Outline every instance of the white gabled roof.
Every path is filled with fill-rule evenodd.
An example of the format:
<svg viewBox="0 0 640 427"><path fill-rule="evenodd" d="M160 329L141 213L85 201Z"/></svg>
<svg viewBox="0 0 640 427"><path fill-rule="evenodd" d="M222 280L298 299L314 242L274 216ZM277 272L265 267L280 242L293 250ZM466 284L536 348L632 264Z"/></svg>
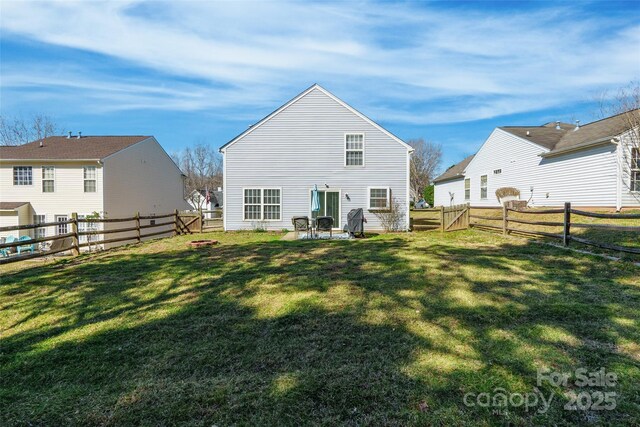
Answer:
<svg viewBox="0 0 640 427"><path fill-rule="evenodd" d="M315 84L310 87L258 122L230 141L220 147L219 151L222 152L228 147L246 136L267 122L314 90L317 89L338 103L388 136L411 152L415 151L412 147L390 132L331 93L317 84Z"/></svg>

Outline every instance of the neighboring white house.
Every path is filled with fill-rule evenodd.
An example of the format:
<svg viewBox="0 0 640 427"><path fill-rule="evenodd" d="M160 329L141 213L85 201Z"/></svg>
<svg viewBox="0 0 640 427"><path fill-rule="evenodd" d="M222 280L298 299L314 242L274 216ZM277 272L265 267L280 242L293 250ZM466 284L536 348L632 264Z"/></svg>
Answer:
<svg viewBox="0 0 640 427"><path fill-rule="evenodd" d="M335 228L341 228L346 224L348 211L355 208L364 208L367 229L381 229L381 225L374 212L388 210L394 199L399 203L402 217L402 228L409 228L409 166L411 147L318 85L313 85L222 147L224 174L224 230L262 228L276 230L292 228L291 217L296 216L316 216L311 211L311 192L315 185L320 192L321 216L333 216Z"/></svg>
<svg viewBox="0 0 640 427"><path fill-rule="evenodd" d="M63 221L69 219L74 212L81 216L97 213L106 218L131 217L138 211L143 215L161 214L189 208L184 199L184 178L182 173L153 136L53 136L23 145L0 147L0 226L16 225ZM68 233L69 225L61 224L57 226L19 232L3 232L0 236L29 234L33 237ZM108 223L105 229L126 227L128 223ZM119 232L108 236L117 237ZM81 229L87 226L80 222ZM149 224L149 219L141 224Z"/></svg>
<svg viewBox="0 0 640 427"><path fill-rule="evenodd" d="M189 204L192 210L196 210L211 211L203 214L203 216L207 218L219 218L222 213L223 203L223 192L221 187L218 187L217 190L209 190L205 189L197 190L193 190L186 200ZM207 203L207 190L209 193L209 200ZM212 211L219 211L217 212L210 212Z"/></svg>
<svg viewBox="0 0 640 427"><path fill-rule="evenodd" d="M496 128L474 156L468 157L435 179L435 205L444 205L469 203L473 206L501 206L495 195L496 189L503 187L514 187L520 190L520 199L528 201L528 206L560 206L567 202L583 207L623 208L640 207L640 153L629 137L629 122L624 115L617 115L602 120L579 126L559 122L538 126Z"/></svg>

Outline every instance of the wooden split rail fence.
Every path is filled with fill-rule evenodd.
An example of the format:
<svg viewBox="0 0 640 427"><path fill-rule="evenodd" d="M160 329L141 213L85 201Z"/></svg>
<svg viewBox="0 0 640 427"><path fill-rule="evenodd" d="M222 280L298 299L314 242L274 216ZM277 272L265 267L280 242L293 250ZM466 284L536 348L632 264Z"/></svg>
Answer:
<svg viewBox="0 0 640 427"><path fill-rule="evenodd" d="M74 255L79 255L81 248L129 241L138 243L147 238L172 235L191 234L196 231L202 231L202 217L197 213L182 213L176 210L172 213L160 215L141 215L137 212L135 216L120 218L78 218L77 213L72 213L69 220L35 224L0 227L0 232L32 230L49 227L69 226L71 231L66 233L23 240L18 240L8 243L0 243L0 250L4 250L4 256L0 257L0 264L47 256L69 251ZM94 229L87 231L79 231L79 224L108 224L125 222L134 223L126 227L116 228ZM47 250L32 250L27 254L9 255L8 250L31 247L51 241L51 248ZM132 233L125 236L120 236L109 238L104 237L117 233ZM80 236L87 236L87 242L80 242ZM147 232L164 226L165 230ZM102 240L92 240L91 237L102 236ZM141 224L142 220L150 222L147 224Z"/></svg>
<svg viewBox="0 0 640 427"><path fill-rule="evenodd" d="M505 235L512 233L541 236L561 240L564 246L569 246L571 241L603 249L635 254L640 254L640 248L599 242L574 235L571 230L576 228L589 229L598 229L616 231L640 233L640 226L593 223L580 223L572 221L572 216L617 220L626 219L640 219L640 214L612 214L591 212L572 208L570 203L565 203L564 208L527 210L519 210L504 206L501 217L470 214L471 219L501 222L501 226L474 222L470 223L471 227L500 231ZM530 220L511 216L509 212L534 216L539 215L554 215L562 214L563 221ZM535 230L528 230L512 227L511 224L519 224L562 228L562 233L557 233Z"/></svg>

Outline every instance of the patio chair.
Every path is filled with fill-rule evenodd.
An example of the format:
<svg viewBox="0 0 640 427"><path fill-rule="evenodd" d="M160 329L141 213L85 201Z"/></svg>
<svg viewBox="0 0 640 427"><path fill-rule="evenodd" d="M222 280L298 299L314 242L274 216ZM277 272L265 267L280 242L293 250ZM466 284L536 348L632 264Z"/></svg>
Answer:
<svg viewBox="0 0 640 427"><path fill-rule="evenodd" d="M36 249L36 245L33 243L29 244L23 245L17 247L17 253L20 254L24 251L28 251L32 253L34 253ZM20 242L27 242L32 240L33 239L29 236L24 235L26 236L21 236L19 239Z"/></svg>
<svg viewBox="0 0 640 427"><path fill-rule="evenodd" d="M13 251L14 247L7 247L9 248L4 248L0 249L0 254L1 252L2 256L8 257L11 253ZM16 242L16 238L14 236L10 235L4 240L3 244L4 243L12 243Z"/></svg>
<svg viewBox="0 0 640 427"><path fill-rule="evenodd" d="M301 231L306 232L306 237L308 238L311 231L310 222L307 216L292 217L292 223L294 228L296 239L298 238L298 233Z"/></svg>
<svg viewBox="0 0 640 427"><path fill-rule="evenodd" d="M330 239L332 236L332 232L334 220L333 217L327 216L321 216L316 218L316 233L320 231L329 231L330 235Z"/></svg>

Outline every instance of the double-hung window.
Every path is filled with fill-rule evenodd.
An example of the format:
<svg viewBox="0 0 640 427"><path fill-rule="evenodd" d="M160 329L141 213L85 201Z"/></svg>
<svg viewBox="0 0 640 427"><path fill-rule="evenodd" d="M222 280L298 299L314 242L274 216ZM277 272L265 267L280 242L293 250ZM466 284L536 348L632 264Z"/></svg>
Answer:
<svg viewBox="0 0 640 427"><path fill-rule="evenodd" d="M92 232L93 234L84 235L80 235L79 238L80 243L90 242L97 241L97 233L99 229L99 223L91 221L87 222L83 221L78 221L78 232ZM85 220L87 217L87 215L78 215L78 220Z"/></svg>
<svg viewBox="0 0 640 427"><path fill-rule="evenodd" d="M69 220L67 215L55 215L55 221L59 223L57 224L56 229L56 235L60 235L69 233L68 232L68 224L65 222Z"/></svg>
<svg viewBox="0 0 640 427"><path fill-rule="evenodd" d="M96 166L87 166L83 168L84 178L84 193L92 192L96 192Z"/></svg>
<svg viewBox="0 0 640 427"><path fill-rule="evenodd" d="M384 210L390 208L390 192L388 187L368 187L368 196L369 200L368 205L369 210Z"/></svg>
<svg viewBox="0 0 640 427"><path fill-rule="evenodd" d="M277 188L247 188L243 190L243 220L259 220L272 221L281 219L281 190Z"/></svg>
<svg viewBox="0 0 640 427"><path fill-rule="evenodd" d="M34 231L34 238L42 238L46 236L46 229L45 227L41 227L39 228L35 228ZM33 216L33 224L40 224L45 223L46 219L45 220L45 215L40 215L36 214L34 215Z"/></svg>
<svg viewBox="0 0 640 427"><path fill-rule="evenodd" d="M465 200L470 200L470 193L471 187L470 178L466 178L464 181L464 188Z"/></svg>
<svg viewBox="0 0 640 427"><path fill-rule="evenodd" d="M364 166L364 134L360 133L356 133L352 134L345 134L345 166Z"/></svg>
<svg viewBox="0 0 640 427"><path fill-rule="evenodd" d="M640 148L631 148L631 159L630 182L630 191L640 192Z"/></svg>
<svg viewBox="0 0 640 427"><path fill-rule="evenodd" d="M31 166L13 166L13 186L28 186L32 185L33 181L33 174Z"/></svg>
<svg viewBox="0 0 640 427"><path fill-rule="evenodd" d="M42 166L42 192L44 193L55 192L55 167L51 166Z"/></svg>
<svg viewBox="0 0 640 427"><path fill-rule="evenodd" d="M487 175L482 175L480 179L480 195L481 199L487 199L487 185L488 179Z"/></svg>

